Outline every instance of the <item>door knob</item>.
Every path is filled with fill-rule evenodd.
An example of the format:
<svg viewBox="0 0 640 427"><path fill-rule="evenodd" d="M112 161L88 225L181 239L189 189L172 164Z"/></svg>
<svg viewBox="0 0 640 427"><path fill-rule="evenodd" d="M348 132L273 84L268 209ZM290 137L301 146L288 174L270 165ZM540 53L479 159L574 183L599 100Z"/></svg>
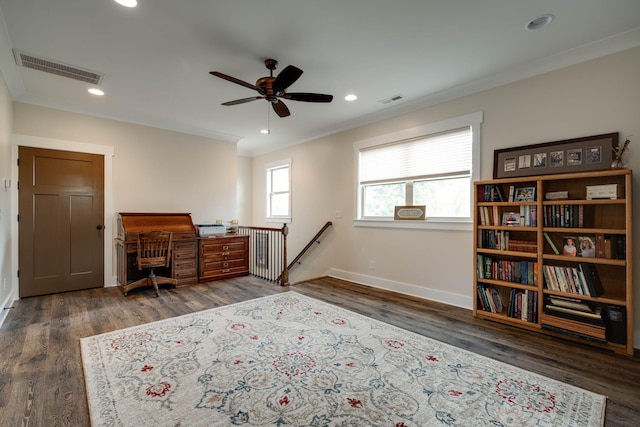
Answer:
<svg viewBox="0 0 640 427"><path fill-rule="evenodd" d="M101 230L105 227L102 225L97 225L96 228L97 230Z"/></svg>

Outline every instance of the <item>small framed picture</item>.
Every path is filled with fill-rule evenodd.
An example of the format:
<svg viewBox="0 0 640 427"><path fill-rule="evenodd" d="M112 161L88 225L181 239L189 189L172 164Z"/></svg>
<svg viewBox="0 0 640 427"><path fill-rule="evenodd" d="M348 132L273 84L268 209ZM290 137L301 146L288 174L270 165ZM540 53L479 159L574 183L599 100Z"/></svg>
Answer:
<svg viewBox="0 0 640 427"><path fill-rule="evenodd" d="M519 212L504 212L502 216L502 225L505 226L519 226L520 224L520 216Z"/></svg>
<svg viewBox="0 0 640 427"><path fill-rule="evenodd" d="M536 187L523 187L521 188L516 188L515 190L514 201L519 202L535 201L535 193Z"/></svg>
<svg viewBox="0 0 640 427"><path fill-rule="evenodd" d="M574 236L563 236L563 247L562 254L566 256L570 256L574 257L578 255L578 250L577 245L578 239Z"/></svg>
<svg viewBox="0 0 640 427"><path fill-rule="evenodd" d="M578 256L587 257L595 257L596 253L595 240L593 236L578 236Z"/></svg>

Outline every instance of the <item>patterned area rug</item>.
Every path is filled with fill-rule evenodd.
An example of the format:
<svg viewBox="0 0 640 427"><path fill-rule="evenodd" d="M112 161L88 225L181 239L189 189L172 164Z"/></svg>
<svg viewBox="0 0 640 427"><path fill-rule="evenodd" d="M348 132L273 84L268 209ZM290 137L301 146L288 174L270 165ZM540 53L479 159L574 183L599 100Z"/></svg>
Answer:
<svg viewBox="0 0 640 427"><path fill-rule="evenodd" d="M602 426L606 397L456 348L293 292L280 294L82 339L81 350L91 419L94 426L134 426L147 425L180 426L396 426Z"/></svg>

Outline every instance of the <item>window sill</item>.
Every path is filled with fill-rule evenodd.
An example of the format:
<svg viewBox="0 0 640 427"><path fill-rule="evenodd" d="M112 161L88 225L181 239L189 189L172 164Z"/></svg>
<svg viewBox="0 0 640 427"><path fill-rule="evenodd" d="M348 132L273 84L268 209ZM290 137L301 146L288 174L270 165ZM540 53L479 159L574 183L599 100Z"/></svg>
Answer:
<svg viewBox="0 0 640 427"><path fill-rule="evenodd" d="M399 221L390 219L385 220L361 219L357 219L352 222L355 227L385 228L402 229L427 229L440 230L463 231L473 231L473 225L471 221L448 221L444 220L438 221L434 220L418 221Z"/></svg>
<svg viewBox="0 0 640 427"><path fill-rule="evenodd" d="M288 224L292 222L292 221L291 217L267 217L266 219L265 217L265 222L270 223L278 223L282 224L284 223Z"/></svg>

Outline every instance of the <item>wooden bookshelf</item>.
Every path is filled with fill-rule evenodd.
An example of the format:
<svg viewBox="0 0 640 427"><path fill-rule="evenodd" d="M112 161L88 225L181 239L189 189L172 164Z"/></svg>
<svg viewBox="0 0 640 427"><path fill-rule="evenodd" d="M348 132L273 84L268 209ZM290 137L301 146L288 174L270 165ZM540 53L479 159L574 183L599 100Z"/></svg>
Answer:
<svg viewBox="0 0 640 427"><path fill-rule="evenodd" d="M632 172L628 169L523 177L474 182L474 316L593 345L631 356L634 352L633 333L633 317ZM607 185L616 184L616 198L587 200L587 186ZM535 188L534 200L513 201L509 197L512 189ZM559 199L547 199L548 193L567 193L566 197ZM576 249L571 249L572 240ZM562 251L567 244L567 252Z"/></svg>

